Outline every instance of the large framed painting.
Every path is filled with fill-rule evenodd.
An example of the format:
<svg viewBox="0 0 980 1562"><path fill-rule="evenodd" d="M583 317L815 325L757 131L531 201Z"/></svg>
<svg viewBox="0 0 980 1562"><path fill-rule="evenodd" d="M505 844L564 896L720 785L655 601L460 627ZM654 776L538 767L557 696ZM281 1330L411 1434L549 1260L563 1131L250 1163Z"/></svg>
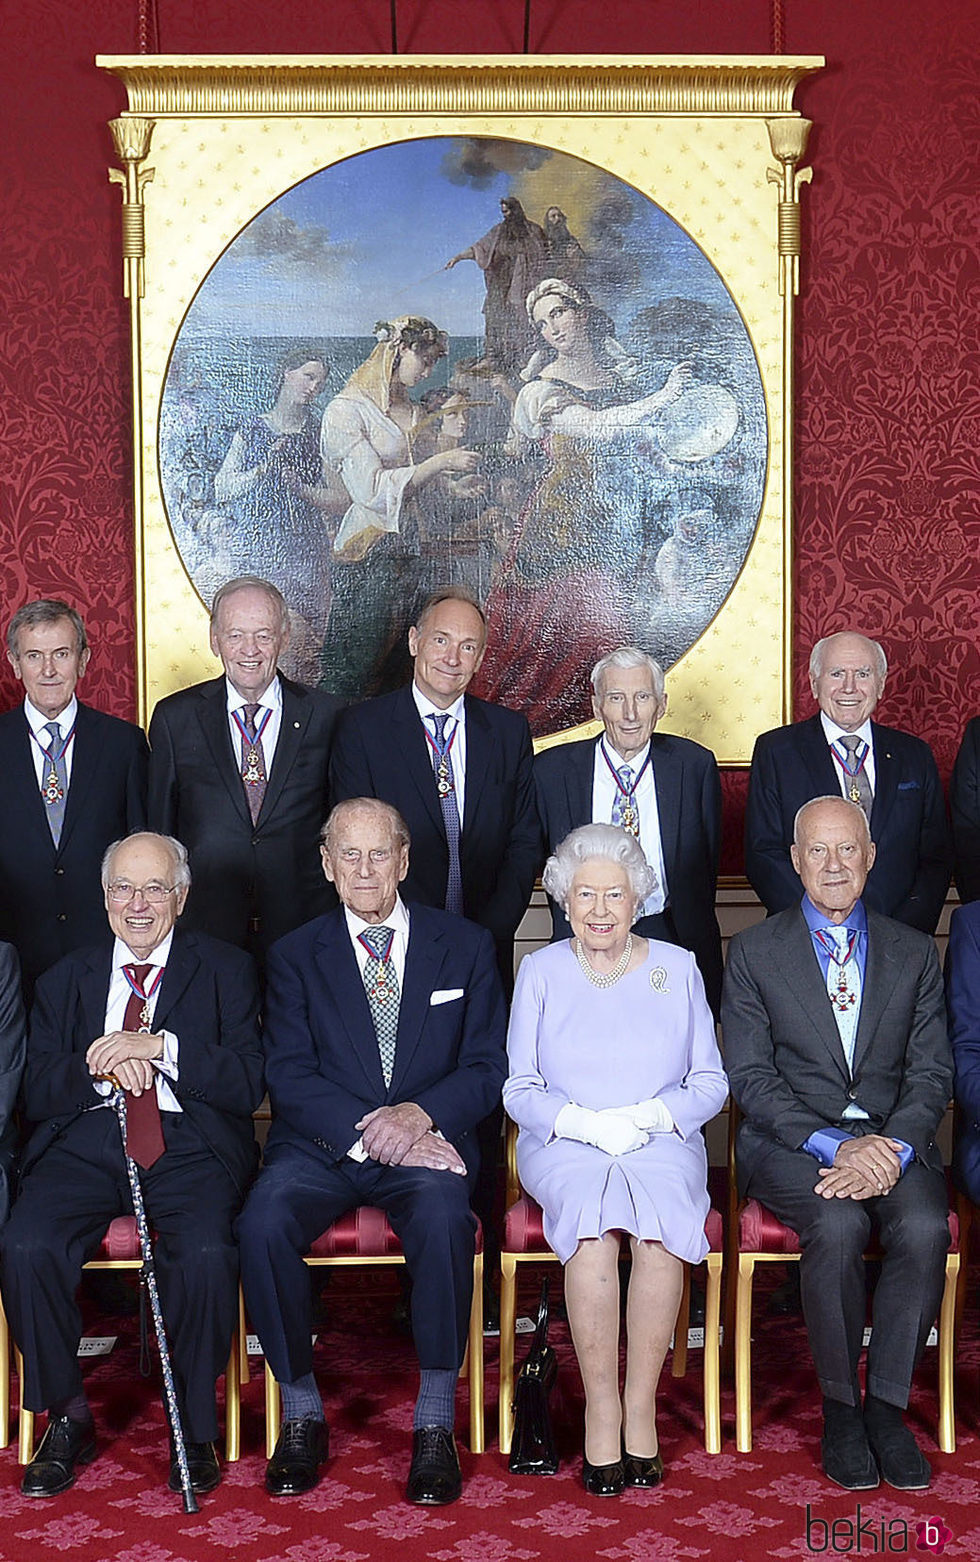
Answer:
<svg viewBox="0 0 980 1562"><path fill-rule="evenodd" d="M525 711L540 742L562 737L591 719L589 669L615 645L641 645L668 670L668 727L708 743L724 763L745 763L757 731L788 719L791 557L793 300L799 267L799 191L808 124L793 106L794 87L820 60L498 60L100 59L126 85L129 109L112 123L123 195L124 262L133 318L136 535L143 714L173 688L212 673L206 615L217 585L244 572L271 578L283 592L293 621L287 671L353 700L394 687L408 677L406 633L426 595L448 584L466 587L487 607L489 643L473 691Z"/></svg>

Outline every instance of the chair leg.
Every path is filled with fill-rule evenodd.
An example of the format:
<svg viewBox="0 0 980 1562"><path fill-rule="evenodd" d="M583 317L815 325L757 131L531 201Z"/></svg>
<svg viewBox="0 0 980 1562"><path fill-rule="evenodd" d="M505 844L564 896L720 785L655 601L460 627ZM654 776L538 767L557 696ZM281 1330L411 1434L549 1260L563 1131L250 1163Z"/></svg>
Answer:
<svg viewBox="0 0 980 1562"><path fill-rule="evenodd" d="M20 1405L18 1417L18 1462L23 1465L30 1463L34 1449L34 1413L23 1406L24 1386L24 1369L23 1360L20 1350L15 1347L15 1361L20 1387Z"/></svg>
<svg viewBox="0 0 980 1562"><path fill-rule="evenodd" d="M238 1347L239 1381L242 1386L250 1381L250 1366L248 1353L246 1319L243 1292L239 1285L238 1325Z"/></svg>
<svg viewBox="0 0 980 1562"><path fill-rule="evenodd" d="M474 1260L473 1294L470 1319L468 1348L470 1405L470 1446L472 1454L484 1453L485 1442L483 1330L483 1253L476 1253Z"/></svg>
<svg viewBox="0 0 980 1562"><path fill-rule="evenodd" d="M2 1300L0 1300L0 1447L4 1448L8 1445L10 1438L10 1391L11 1387L10 1374L11 1367L10 1358L10 1340L8 1326Z"/></svg>
<svg viewBox="0 0 980 1562"><path fill-rule="evenodd" d="M241 1401L240 1336L237 1327L233 1337L225 1375L225 1458L228 1463L238 1462L240 1455Z"/></svg>
<svg viewBox="0 0 980 1562"><path fill-rule="evenodd" d="M721 1451L720 1379L719 1337L721 1305L722 1257L721 1252L710 1252L706 1260L707 1268L703 1360L703 1386L706 1453L717 1454Z"/></svg>
<svg viewBox="0 0 980 1562"><path fill-rule="evenodd" d="M683 1269L683 1277L682 1290L675 1322L671 1372L673 1378L677 1379L685 1377L687 1366L688 1333L690 1321L691 1266L685 1262Z"/></svg>
<svg viewBox="0 0 980 1562"><path fill-rule="evenodd" d="M739 1253L735 1313L735 1387L736 1447L739 1452L750 1452L752 1447L751 1343L752 1300L755 1254Z"/></svg>
<svg viewBox="0 0 980 1562"><path fill-rule="evenodd" d="M947 1254L945 1283L940 1311L938 1331L939 1395L939 1416L938 1443L942 1453L955 1453L956 1447L954 1404L954 1359L957 1280L961 1266L961 1254L956 1252Z"/></svg>
<svg viewBox="0 0 980 1562"><path fill-rule="evenodd" d="M501 1258L500 1320L498 1413L499 1431L498 1439L500 1452L510 1454L513 1431L513 1406L516 1306L516 1259L512 1254L502 1253Z"/></svg>
<svg viewBox="0 0 980 1562"><path fill-rule="evenodd" d="M278 1384L267 1362L264 1369L265 1381L265 1432L266 1458L270 1459L275 1449L280 1423L280 1396Z"/></svg>

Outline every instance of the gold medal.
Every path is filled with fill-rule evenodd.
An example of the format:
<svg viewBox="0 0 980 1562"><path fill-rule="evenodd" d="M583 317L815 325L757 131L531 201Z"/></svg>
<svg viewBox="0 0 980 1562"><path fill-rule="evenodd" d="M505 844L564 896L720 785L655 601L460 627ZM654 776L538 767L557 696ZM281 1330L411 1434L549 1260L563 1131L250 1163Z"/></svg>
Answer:
<svg viewBox="0 0 980 1562"><path fill-rule="evenodd" d="M49 805L53 805L61 801L64 796L64 792L59 782L56 770L52 767L45 780L45 784L42 793L45 803Z"/></svg>
<svg viewBox="0 0 980 1562"><path fill-rule="evenodd" d="M262 780L259 755L256 750L253 748L247 751L244 762L245 766L243 777L246 783L254 785Z"/></svg>
<svg viewBox="0 0 980 1562"><path fill-rule="evenodd" d="M856 803L860 803L861 798L859 788L856 782L852 782L849 791L849 797L852 802Z"/></svg>
<svg viewBox="0 0 980 1562"><path fill-rule="evenodd" d="M436 773L437 779L437 791L441 798L447 796L453 789L452 783L450 779L448 757L443 753L440 757Z"/></svg>

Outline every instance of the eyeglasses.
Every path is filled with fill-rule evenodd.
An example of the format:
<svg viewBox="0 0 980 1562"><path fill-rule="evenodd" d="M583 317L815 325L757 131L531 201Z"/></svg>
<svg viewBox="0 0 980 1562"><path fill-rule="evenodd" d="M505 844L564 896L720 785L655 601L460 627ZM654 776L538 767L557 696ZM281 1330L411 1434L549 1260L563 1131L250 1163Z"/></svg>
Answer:
<svg viewBox="0 0 980 1562"><path fill-rule="evenodd" d="M153 882L143 886L136 886L126 881L114 881L107 886L107 894L111 900L121 903L127 903L139 895L150 905L162 905L178 886L165 886L159 883Z"/></svg>

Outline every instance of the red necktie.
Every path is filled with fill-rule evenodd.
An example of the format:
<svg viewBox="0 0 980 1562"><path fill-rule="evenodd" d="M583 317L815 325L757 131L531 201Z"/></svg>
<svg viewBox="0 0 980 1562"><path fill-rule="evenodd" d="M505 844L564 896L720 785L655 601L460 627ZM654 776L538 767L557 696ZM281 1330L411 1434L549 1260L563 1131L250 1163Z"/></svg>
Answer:
<svg viewBox="0 0 980 1562"><path fill-rule="evenodd" d="M144 1169L149 1169L164 1152L165 1144L155 1084L137 1096L126 1090L127 1122L126 1153ZM137 991L132 991L128 999L123 1021L123 1030L130 1032L149 1031L144 982L152 967L148 965L130 965L123 968Z"/></svg>

